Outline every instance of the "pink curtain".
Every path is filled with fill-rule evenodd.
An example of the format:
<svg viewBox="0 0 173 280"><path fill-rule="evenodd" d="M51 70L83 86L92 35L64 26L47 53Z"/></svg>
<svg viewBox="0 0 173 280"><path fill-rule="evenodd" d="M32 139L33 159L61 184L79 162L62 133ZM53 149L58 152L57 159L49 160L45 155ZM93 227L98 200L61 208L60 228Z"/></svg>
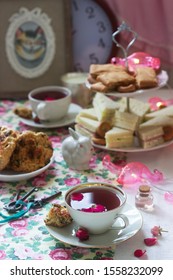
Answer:
<svg viewBox="0 0 173 280"><path fill-rule="evenodd" d="M115 15L118 21L119 26L124 20L134 31L136 31L139 36L132 49L130 49L129 54L135 51L142 51L147 52L152 55L160 58L163 66L164 64L167 68L173 66L173 1L171 0L105 0ZM120 37L123 43L123 44L127 44L128 36L124 35Z"/></svg>

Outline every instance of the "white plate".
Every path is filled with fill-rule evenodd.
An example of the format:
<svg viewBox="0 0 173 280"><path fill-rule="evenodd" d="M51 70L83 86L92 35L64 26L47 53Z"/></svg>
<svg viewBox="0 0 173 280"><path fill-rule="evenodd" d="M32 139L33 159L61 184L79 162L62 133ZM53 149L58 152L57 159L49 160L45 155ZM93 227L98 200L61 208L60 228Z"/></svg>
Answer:
<svg viewBox="0 0 173 280"><path fill-rule="evenodd" d="M106 146L100 145L96 145L98 144L92 143L92 144L95 148L99 148L100 149L109 151L124 152L147 152L163 148L168 146L172 144L173 144L173 140L165 142L163 144L149 148L145 148L145 149L136 145L137 146L132 147L122 148L106 148Z"/></svg>
<svg viewBox="0 0 173 280"><path fill-rule="evenodd" d="M77 237L75 235L75 228L77 228L77 225L73 222L69 225L62 228L59 228L50 226L46 226L50 234L56 239L68 244L80 247L91 248L103 248L118 244L132 237L133 236L141 229L142 225L142 217L140 213L135 207L131 206L128 204L126 204L123 210L123 214L127 216L129 220L129 224L125 229L121 230L110 230L103 234L95 235L90 235L89 239L85 241L79 241ZM121 225L122 221L121 223L120 221L115 224L120 225Z"/></svg>
<svg viewBox="0 0 173 280"><path fill-rule="evenodd" d="M69 125L73 123L74 123L76 117L79 112L81 111L82 107L79 106L79 105L71 103L68 112L66 116L60 120L51 122L46 121L38 123L33 120L26 119L24 118L20 118L23 123L29 126L37 128L50 128L61 127Z"/></svg>
<svg viewBox="0 0 173 280"><path fill-rule="evenodd" d="M106 93L107 96L121 97L125 96L123 97L132 97L136 95L143 94L147 92L157 90L163 87L167 84L168 80L168 75L166 71L162 70L160 74L157 75L158 81L158 86L156 87L151 88L147 89L142 89L132 92L126 93L122 93L116 92L118 91ZM90 89L91 85L89 82L86 82L86 86Z"/></svg>
<svg viewBox="0 0 173 280"><path fill-rule="evenodd" d="M8 182L12 182L17 181L27 180L31 178L35 177L43 172L47 169L49 168L49 167L53 162L53 157L52 157L49 163L45 166L35 171L27 173L17 172L9 170L6 170L0 171L0 181Z"/></svg>

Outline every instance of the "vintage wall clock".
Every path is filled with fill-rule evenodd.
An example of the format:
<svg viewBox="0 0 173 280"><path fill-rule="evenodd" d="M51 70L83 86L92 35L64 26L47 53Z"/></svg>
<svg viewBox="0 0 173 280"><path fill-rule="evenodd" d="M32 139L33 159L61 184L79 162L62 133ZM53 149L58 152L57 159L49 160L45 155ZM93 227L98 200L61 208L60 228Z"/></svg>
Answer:
<svg viewBox="0 0 173 280"><path fill-rule="evenodd" d="M102 0L72 0L72 31L73 53L73 60L74 70L77 71L88 72L90 64L105 63L109 62L111 57L116 55L117 48L115 44L112 40L112 34L117 28L117 22L115 17L107 4Z"/></svg>

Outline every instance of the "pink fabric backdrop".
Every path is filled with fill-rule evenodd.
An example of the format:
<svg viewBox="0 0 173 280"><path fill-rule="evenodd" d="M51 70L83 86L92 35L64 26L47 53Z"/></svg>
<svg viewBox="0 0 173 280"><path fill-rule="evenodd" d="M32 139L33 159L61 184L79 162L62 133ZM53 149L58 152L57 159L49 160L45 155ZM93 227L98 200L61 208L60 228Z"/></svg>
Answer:
<svg viewBox="0 0 173 280"><path fill-rule="evenodd" d="M152 55L160 58L163 65L170 69L173 64L173 0L105 0L106 1L118 20L118 24L120 24L124 21L135 31L137 32L139 36L132 49L130 49L129 53L136 51L142 51L147 52ZM123 35L123 41L127 43L127 37Z"/></svg>

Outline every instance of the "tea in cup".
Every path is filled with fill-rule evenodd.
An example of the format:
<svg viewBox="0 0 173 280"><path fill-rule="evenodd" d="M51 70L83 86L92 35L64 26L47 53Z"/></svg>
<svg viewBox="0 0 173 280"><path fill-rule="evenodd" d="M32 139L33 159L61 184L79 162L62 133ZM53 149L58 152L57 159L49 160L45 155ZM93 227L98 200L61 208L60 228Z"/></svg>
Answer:
<svg viewBox="0 0 173 280"><path fill-rule="evenodd" d="M86 183L75 186L68 190L65 196L65 204L71 216L78 226L86 229L92 234L101 234L111 229L119 230L124 228L129 224L128 219L122 212L124 206L126 202L126 195L124 191L120 188L111 184L104 183L98 182L93 182L91 183ZM116 226L116 219L121 219L121 226Z"/></svg>
<svg viewBox="0 0 173 280"><path fill-rule="evenodd" d="M33 111L40 120L46 121L50 121L59 120L65 116L66 116L71 102L71 92L68 88L59 86L45 86L43 87L37 88L33 90L28 94L28 98L30 102Z"/></svg>

